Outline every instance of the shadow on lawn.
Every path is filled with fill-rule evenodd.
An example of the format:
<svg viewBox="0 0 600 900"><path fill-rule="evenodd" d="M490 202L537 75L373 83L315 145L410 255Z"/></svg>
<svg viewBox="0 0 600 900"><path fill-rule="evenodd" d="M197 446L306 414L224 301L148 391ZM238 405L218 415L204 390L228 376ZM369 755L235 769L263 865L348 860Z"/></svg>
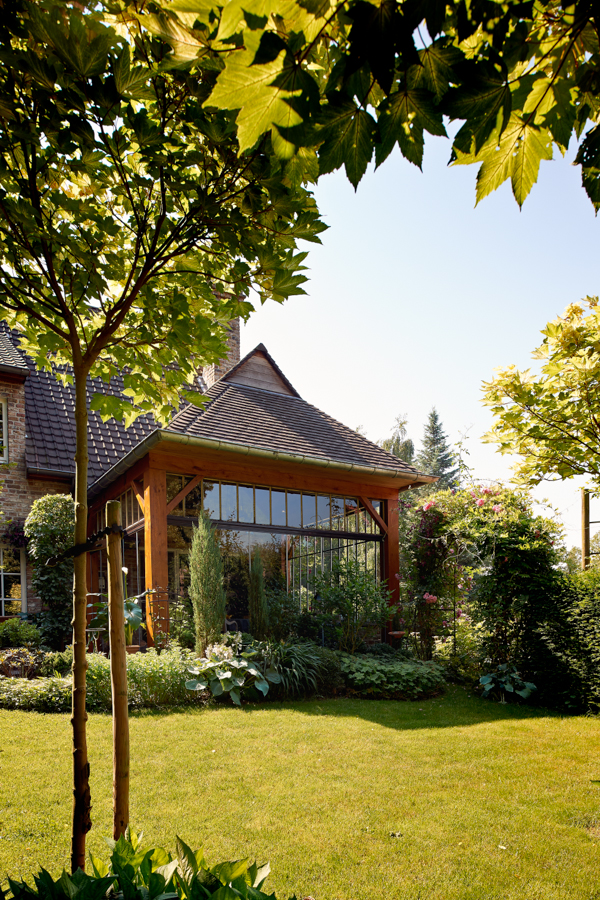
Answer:
<svg viewBox="0 0 600 900"><path fill-rule="evenodd" d="M460 727L513 719L518 720L560 717L559 713L545 709L513 704L502 704L482 699L469 693L462 687L450 685L444 694L431 699L414 701L368 700L349 698L266 702L258 704L244 704L241 711L245 715L280 709L311 716L345 718L361 718L386 727L402 730ZM131 712L134 717L159 717L177 714L202 714L207 707L184 707L176 709L162 710L150 709ZM231 704L224 702L211 705L211 709L233 710Z"/></svg>

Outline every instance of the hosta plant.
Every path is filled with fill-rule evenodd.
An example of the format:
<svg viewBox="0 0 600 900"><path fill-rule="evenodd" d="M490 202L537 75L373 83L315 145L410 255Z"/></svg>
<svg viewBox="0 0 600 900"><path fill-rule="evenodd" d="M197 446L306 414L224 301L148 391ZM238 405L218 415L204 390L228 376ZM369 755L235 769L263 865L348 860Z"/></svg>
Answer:
<svg viewBox="0 0 600 900"><path fill-rule="evenodd" d="M223 862L209 867L201 850L193 851L178 837L175 857L163 848L142 848L140 835L128 828L125 837L121 836L118 841L108 841L112 851L108 863L90 854L92 872L86 873L80 869L72 876L65 872L56 880L43 868L34 878L34 888L23 881L8 879L10 894L14 900L100 900L108 896L116 900L203 900L213 897L217 900L275 900L275 894L268 895L261 889L270 871L269 865L258 866L247 859Z"/></svg>
<svg viewBox="0 0 600 900"><path fill-rule="evenodd" d="M251 694L253 688L265 697L268 692L269 684L280 684L281 678L275 668L261 665L258 650L244 651L235 657L232 652L231 658L223 658L217 648L210 646L207 650L208 657L197 660L196 665L188 670L197 677L193 680L186 681L186 687L191 690L198 691L209 689L214 697L221 697L228 694L235 705L241 706L242 693Z"/></svg>
<svg viewBox="0 0 600 900"><path fill-rule="evenodd" d="M523 680L515 667L507 663L498 666L494 672L486 674L479 679L483 690L482 694L483 698L493 698L498 700L502 703L506 702L506 694L513 697L517 695L523 699L528 699L537 688L535 684Z"/></svg>

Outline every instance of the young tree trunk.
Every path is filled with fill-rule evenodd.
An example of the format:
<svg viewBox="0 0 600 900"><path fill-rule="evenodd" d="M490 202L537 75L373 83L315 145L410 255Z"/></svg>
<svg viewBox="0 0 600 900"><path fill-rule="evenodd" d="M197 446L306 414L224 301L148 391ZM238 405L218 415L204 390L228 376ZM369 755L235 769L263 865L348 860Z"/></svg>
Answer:
<svg viewBox="0 0 600 900"><path fill-rule="evenodd" d="M73 731L73 807L72 822L71 867L73 873L85 866L85 852L86 834L91 828L91 800L89 784L89 768L86 733L87 714L86 709L86 643L87 603L86 554L81 554L74 559L73 618L73 682L71 723ZM87 534L88 418L86 396L87 371L74 367L76 440L75 469L75 525L74 544L86 543Z"/></svg>
<svg viewBox="0 0 600 900"><path fill-rule="evenodd" d="M129 762L130 756L129 739L127 678L122 560L121 541L120 533L107 535L108 596L113 727L113 836L115 840L125 833L129 820ZM108 527L114 524L121 526L121 504L117 501L109 501L106 507L106 523Z"/></svg>

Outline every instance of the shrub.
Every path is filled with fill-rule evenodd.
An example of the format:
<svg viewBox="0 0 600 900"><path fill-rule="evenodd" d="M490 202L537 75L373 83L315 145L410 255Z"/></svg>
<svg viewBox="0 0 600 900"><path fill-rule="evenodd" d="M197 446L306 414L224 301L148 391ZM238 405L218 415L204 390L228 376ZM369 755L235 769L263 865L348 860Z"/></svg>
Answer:
<svg viewBox="0 0 600 900"><path fill-rule="evenodd" d="M456 644L452 635L437 640L434 652L434 660L443 666L448 679L456 683L475 684L481 675L481 666L485 656L483 647L485 636L485 632L481 624L473 622L469 616L463 616L455 623L456 633Z"/></svg>
<svg viewBox="0 0 600 900"><path fill-rule="evenodd" d="M345 691L345 682L342 675L341 658L338 653L328 648L322 647L315 647L314 652L318 659L319 663L317 674L317 693L325 697L337 695Z"/></svg>
<svg viewBox="0 0 600 900"><path fill-rule="evenodd" d="M286 640L297 631L300 604L297 597L280 587L266 588L269 629L270 638L277 641Z"/></svg>
<svg viewBox="0 0 600 900"><path fill-rule="evenodd" d="M317 647L311 643L289 643L282 642L260 644L256 646L268 669L274 670L280 676L280 682L275 685L272 696L279 699L297 698L313 694L317 690L318 676L321 666L321 661Z"/></svg>
<svg viewBox="0 0 600 900"><path fill-rule="evenodd" d="M190 582L189 595L193 605L196 640L196 653L203 654L206 646L219 638L225 621L226 599L223 577L223 566L221 552L214 530L207 516L203 513L198 520L198 525L194 530L189 556Z"/></svg>
<svg viewBox="0 0 600 900"><path fill-rule="evenodd" d="M39 629L32 623L17 618L13 618L0 623L0 648L39 647L42 641L42 636Z"/></svg>
<svg viewBox="0 0 600 900"><path fill-rule="evenodd" d="M55 675L65 676L71 672L73 657L73 650L72 645L68 645L64 651L46 653L40 666L39 673L40 675L48 677Z"/></svg>
<svg viewBox="0 0 600 900"><path fill-rule="evenodd" d="M194 666L188 668L189 673L197 677L186 682L186 687L191 692L210 690L214 698L230 697L234 704L241 707L243 695L252 700L262 698L268 693L270 685L280 682L280 677L274 669L267 668L256 650L241 651L239 644L236 649L224 644L207 647L205 658L197 660Z"/></svg>
<svg viewBox="0 0 600 900"><path fill-rule="evenodd" d="M366 571L354 560L335 559L330 571L319 574L315 579L315 608L340 622L336 629L339 648L353 654L361 640L362 633L367 626L384 626L396 610L389 605L390 592L376 583L371 573Z"/></svg>
<svg viewBox="0 0 600 900"><path fill-rule="evenodd" d="M25 522L24 532L28 540L28 552L33 565L32 586L46 608L40 615L39 622L44 642L55 649L60 649L70 639L72 612L73 559L63 560L51 568L46 565L47 560L73 545L74 525L74 499L68 494L53 494L42 497L35 501Z"/></svg>
<svg viewBox="0 0 600 900"><path fill-rule="evenodd" d="M135 654L127 657L128 686L129 704L133 708L174 706L192 703L202 698L186 690L185 683L188 668L194 657L192 652L175 646L160 653L153 649L144 654ZM66 712L71 710L71 679L58 676L51 676L32 680L13 678L0 678L0 707L33 710L44 712ZM87 688L86 705L89 711L109 711L112 705L109 661L102 654L88 654Z"/></svg>
<svg viewBox="0 0 600 900"><path fill-rule="evenodd" d="M14 673L26 678L31 678L39 673L45 654L41 651L28 648L14 648L0 651L0 674L6 676L12 675Z"/></svg>
<svg viewBox="0 0 600 900"><path fill-rule="evenodd" d="M505 698L514 699L518 696L522 699L528 699L537 688L534 684L523 680L515 667L507 664L501 664L492 672L481 677L479 682L482 689L482 697L486 699L496 699L503 703L507 702Z"/></svg>
<svg viewBox="0 0 600 900"><path fill-rule="evenodd" d="M341 670L349 693L361 697L400 699L415 699L419 697L430 696L439 692L445 683L443 672L440 666L432 662L412 661L391 661L369 657L364 655L356 656L341 654Z"/></svg>
<svg viewBox="0 0 600 900"><path fill-rule="evenodd" d="M250 630L256 640L262 641L267 639L269 627L269 612L265 590L263 565L259 547L257 546L252 557L248 597L250 625Z"/></svg>
<svg viewBox="0 0 600 900"><path fill-rule="evenodd" d="M108 842L112 852L108 863L90 854L92 873L85 873L80 869L73 876L64 872L56 881L44 868L34 877L35 887L31 887L24 881L8 880L13 900L72 900L76 895L84 898L125 897L129 900L146 900L159 897L163 898L205 900L215 894L222 898L239 898L243 900L276 900L275 895L263 893L262 887L270 871L269 865L250 864L249 859L207 865L201 850L193 851L178 837L176 843L176 858L163 848L141 848L141 838L129 827L124 837Z"/></svg>

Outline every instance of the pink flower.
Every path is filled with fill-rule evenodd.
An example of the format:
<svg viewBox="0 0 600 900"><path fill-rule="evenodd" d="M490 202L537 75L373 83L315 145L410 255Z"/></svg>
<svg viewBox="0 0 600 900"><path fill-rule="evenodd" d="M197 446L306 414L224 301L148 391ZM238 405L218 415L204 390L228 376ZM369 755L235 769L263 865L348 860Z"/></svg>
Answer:
<svg viewBox="0 0 600 900"><path fill-rule="evenodd" d="M462 611L461 609L457 609L456 613L456 617L459 618L462 616Z"/></svg>
<svg viewBox="0 0 600 900"><path fill-rule="evenodd" d="M433 501L428 501L423 507L423 511L425 512L427 511L431 508L435 506L435 501L431 500Z"/></svg>
<svg viewBox="0 0 600 900"><path fill-rule="evenodd" d="M500 513L502 510L502 506L499 504L495 504L492 508L495 513Z"/></svg>
<svg viewBox="0 0 600 900"><path fill-rule="evenodd" d="M478 507L482 507L485 503L485 499L481 498L476 501L476 504Z"/></svg>
<svg viewBox="0 0 600 900"><path fill-rule="evenodd" d="M490 488L486 488L488 487L482 489L482 493L485 494L492 494L493 492L494 491Z"/></svg>

